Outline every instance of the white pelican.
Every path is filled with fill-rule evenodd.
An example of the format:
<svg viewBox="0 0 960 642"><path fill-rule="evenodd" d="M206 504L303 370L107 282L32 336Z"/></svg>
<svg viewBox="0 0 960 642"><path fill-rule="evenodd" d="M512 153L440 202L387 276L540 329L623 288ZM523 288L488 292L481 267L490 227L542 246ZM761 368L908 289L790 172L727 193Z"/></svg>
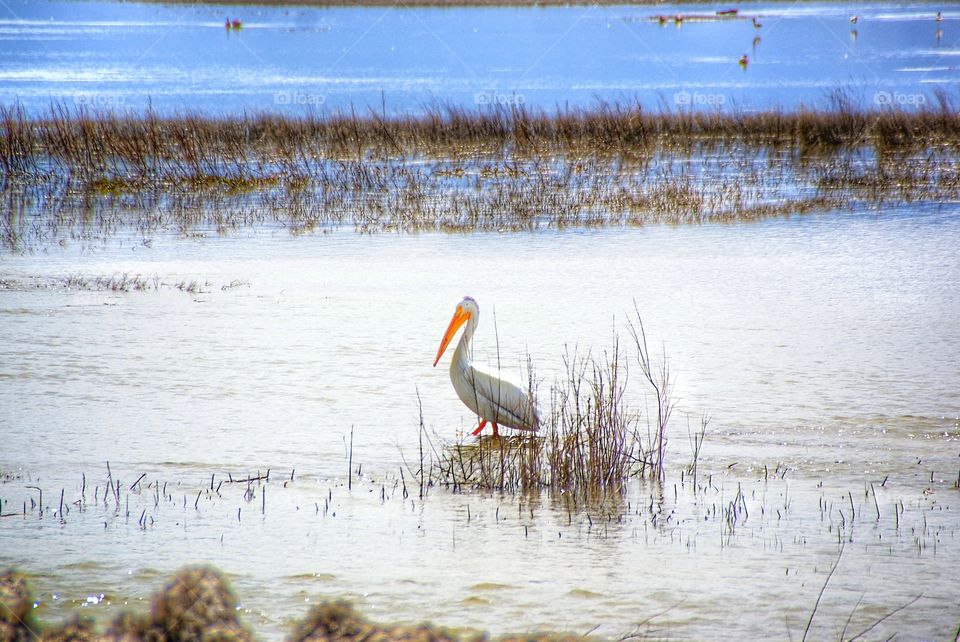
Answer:
<svg viewBox="0 0 960 642"><path fill-rule="evenodd" d="M471 434L477 436L488 422L492 424L493 436L498 436L499 426L534 432L538 429L539 419L534 403L525 388L498 370L485 368L472 363L472 338L479 321L479 307L474 299L468 296L458 304L438 349L434 363L434 368L459 328L465 324L465 329L454 353L450 367L450 377L456 392L463 403L479 417L479 424Z"/></svg>

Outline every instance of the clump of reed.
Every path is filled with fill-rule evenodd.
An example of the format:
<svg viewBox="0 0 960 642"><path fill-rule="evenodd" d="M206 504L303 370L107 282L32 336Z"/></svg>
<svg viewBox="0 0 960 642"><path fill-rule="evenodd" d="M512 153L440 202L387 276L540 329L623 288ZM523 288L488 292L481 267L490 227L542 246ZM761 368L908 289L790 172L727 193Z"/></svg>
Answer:
<svg viewBox="0 0 960 642"><path fill-rule="evenodd" d="M158 277L147 278L139 274L133 275L126 273L116 273L109 276L102 275L90 278L80 274L73 274L63 278L62 282L63 286L68 289L98 291L123 292L155 290L160 288L160 282Z"/></svg>
<svg viewBox="0 0 960 642"><path fill-rule="evenodd" d="M429 474L431 484L445 486L457 491L469 488L514 492L547 490L594 497L608 492L623 493L632 478L662 480L665 475L664 457L670 416L675 405L672 394L674 380L670 372L666 353L656 355L650 351L641 318L638 313L628 325L631 339L630 350L624 351L619 336L614 335L610 348L599 355L571 353L565 354L563 377L549 386L549 410L541 419L539 432L534 435L480 439L473 443L458 442L443 445L433 453ZM645 418L639 408L638 393L653 398L651 411ZM631 366L640 370L640 390L630 386ZM528 385L531 396L537 398L536 382L530 368ZM421 455L421 472L425 464Z"/></svg>
<svg viewBox="0 0 960 642"><path fill-rule="evenodd" d="M612 349L599 358L570 356L565 357L565 378L551 389L551 412L548 419L543 455L550 488L569 490L613 489L619 491L635 472L642 476L653 466L649 453L653 444L644 445L639 436L640 413L627 400L628 365L620 351L619 338L614 338Z"/></svg>

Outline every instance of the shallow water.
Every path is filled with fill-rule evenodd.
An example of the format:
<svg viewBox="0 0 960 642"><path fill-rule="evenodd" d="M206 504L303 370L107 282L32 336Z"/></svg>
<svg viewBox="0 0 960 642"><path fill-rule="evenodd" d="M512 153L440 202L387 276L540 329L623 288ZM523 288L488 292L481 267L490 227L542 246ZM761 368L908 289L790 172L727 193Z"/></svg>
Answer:
<svg viewBox="0 0 960 642"><path fill-rule="evenodd" d="M931 101L934 89L954 87L959 79L960 11L931 2L899 6L883 3L743 4L741 19L658 24L652 16L701 15L715 9L702 5L412 9L388 8L279 8L89 2L12 0L0 6L0 104L22 103L32 114L49 110L52 98L66 105L125 110L152 107L162 113L197 110L214 113L267 110L293 113L360 110L419 113L431 105L450 103L468 107L521 104L548 109L593 105L596 101L640 101L648 107L744 110L822 104L833 90L845 86L852 100L871 107L893 105L909 109ZM241 31L224 29L225 18L242 20ZM743 54L749 61L744 69L737 63ZM943 22L935 22L936 11L943 11Z"/></svg>
<svg viewBox="0 0 960 642"><path fill-rule="evenodd" d="M946 205L853 214L836 213L750 224L505 234L361 236L344 229L305 237L269 227L234 235L156 236L150 248L120 234L99 245L49 246L24 256L0 255L0 441L1 565L16 564L35 574L40 617L53 622L78 605L105 619L125 604L139 605L184 561L210 561L229 571L248 621L266 639L277 639L322 596L350 596L370 617L466 626L501 633L553 627L614 637L636 630L680 638L801 636L830 567L841 556L810 631L815 638L837 637L851 613L849 636L921 595L870 633L940 640L954 633L958 610L951 572L960 562L957 477L960 472L959 212ZM418 467L418 403L438 449L473 426L441 367L429 367L454 305L467 292L481 303L477 354L518 373L529 353L544 387L561 372L564 348L604 351L637 303L654 343L669 355L680 405L671 428L667 480L662 486L636 481L625 495L574 507L565 497L520 497L434 488L421 500L412 471ZM157 288L146 292L81 291L62 286L62 277L124 274L145 276ZM696 486L682 470L691 458L688 431L704 411L711 416ZM104 500L108 461L120 493ZM648 403L634 376L631 397L639 411ZM270 482L228 483L269 470ZM201 288L191 294L175 286L196 280ZM43 491L43 513L30 504ZM351 432L353 475L347 473Z"/></svg>
<svg viewBox="0 0 960 642"><path fill-rule="evenodd" d="M123 227L85 241L69 233L50 241L48 227L19 255L0 253L0 564L17 564L32 574L41 619L53 623L79 607L105 621L125 605L137 607L184 561L211 561L230 573L247 621L266 639L279 639L313 602L328 596L353 598L370 617L471 627L496 634L546 628L616 637L633 632L684 638L801 638L830 567L840 559L810 630L816 639L853 635L904 605L869 634L934 639L953 636L960 611L951 583L960 559L956 485L960 471L959 213L955 203L829 214L749 224L504 234L362 236L345 229L300 236L270 225L223 234L195 228L183 235L151 230L150 241ZM432 100L471 104L516 100L545 107L627 97L669 105L761 107L815 102L841 83L867 101L907 101L957 79L951 31L959 14L947 11L937 40L933 6L858 5L857 38L851 40L848 5L755 5L764 25L758 32L746 21L659 26L645 20L652 8L594 7L524 10L242 9L240 33L223 30L224 8L58 2L3 4L0 19L0 103L20 100L35 114L57 97L70 105L205 111L334 109L371 104L390 112L419 111ZM577 504L564 496L521 497L433 488L421 499L414 472L419 466L419 404L436 449L473 427L441 367L429 367L454 304L467 292L482 305L477 354L519 374L529 353L544 388L561 373L566 350L603 351L637 304L654 342L670 356L680 405L672 423L665 484L636 481L624 495ZM696 482L684 470L691 457L688 431L704 412L712 416ZM146 293L77 287L124 274L145 279ZM649 403L634 373L630 399L644 413ZM751 55L746 71L734 64L742 52Z"/></svg>

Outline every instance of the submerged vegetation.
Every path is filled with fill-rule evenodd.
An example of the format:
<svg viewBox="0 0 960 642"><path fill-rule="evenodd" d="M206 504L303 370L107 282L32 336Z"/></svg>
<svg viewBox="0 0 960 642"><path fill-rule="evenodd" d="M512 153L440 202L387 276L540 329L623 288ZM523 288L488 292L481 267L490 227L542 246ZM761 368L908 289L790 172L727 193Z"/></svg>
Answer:
<svg viewBox="0 0 960 642"><path fill-rule="evenodd" d="M174 290L193 295L204 294L215 290L226 291L249 286L249 281L236 279L218 286L206 280L188 279L184 278L174 282L163 281L157 274L149 277L139 274L119 273L91 276L77 273L59 277L22 276L0 278L0 291L57 290L121 293Z"/></svg>
<svg viewBox="0 0 960 642"><path fill-rule="evenodd" d="M952 96L940 94L916 112L896 109L860 110L845 96L835 95L828 109L746 113L649 110L638 104L606 104L548 113L517 106L473 110L438 106L419 116L384 116L378 113L287 116L266 114L216 118L196 115L121 114L55 106L43 117L28 116L20 106L0 108L0 179L4 196L0 232L4 248L19 252L42 244L101 241L123 230L149 238L156 233L218 233L249 226L284 226L298 234L346 224L365 232L436 230L526 230L544 227L702 223L712 221L744 221L840 208L873 208L896 203L956 199L960 194L960 119Z"/></svg>
<svg viewBox="0 0 960 642"><path fill-rule="evenodd" d="M830 476L818 480L797 469L772 461L736 467L724 465L696 479L670 470L666 480L647 479L634 494L598 493L585 497L575 492L560 492L549 503L527 494L489 493L455 496L462 510L429 520L431 511L410 509L427 505L409 494L403 477L353 472L354 488L340 481L268 470L240 474L181 475L169 480L128 467L91 471L70 488L43 487L29 474L5 474L0 518L5 524L53 524L72 537L103 537L89 531L143 534L150 542L176 537L188 516L205 516L219 526L233 521L236 533L271 516L278 547L296 526L345 532L368 527L365 517L336 510L346 502L369 502L370 509L383 512L386 528L439 531L477 527L470 537L494 529L542 554L548 542L602 542L636 545L638 538L660 552L679 547L688 556L706 548L707 568L715 568L717 552L732 546L735 561L744 560L743 548L762 546L777 578L797 594L787 615L777 607L769 634L811 639L855 639L878 629L884 639L922 625L953 634L956 623L949 618L948 597L911 591L864 593L842 589L843 582L863 578L859 569L881 557L896 570L926 564L928 569L942 569L957 531L949 501L960 481L884 477L883 481L841 482ZM412 624L419 614L388 606L377 610L403 620L395 625L370 622L337 596L347 578L338 578L336 590L316 581L318 564L339 575L357 567L310 545L304 551L310 573L290 576L278 568L264 586L247 582L242 609L223 573L207 566L181 569L151 599L142 601L118 588L92 597L106 609L90 609L86 585L105 586L102 579L81 582L57 596L57 576L41 572L31 578L14 572L0 573L0 640L258 640L250 624L266 625L261 607L284 625L269 639L310 640L488 640L474 630ZM701 620L703 601L693 596L685 607L682 587L675 612L651 629L651 621L667 614L640 600L633 633L586 635L591 639L663 639L667 637L709 637L717 618ZM499 640L571 640L580 636L511 631L509 624ZM373 604L390 604L391 588L388 583L376 587ZM465 604L456 601L446 624L457 626ZM688 619L703 622L698 635L685 635ZM479 590L454 584L445 598ZM251 593L270 595L264 607L254 606ZM247 538L233 540L245 556L250 549ZM160 577L147 560L143 579ZM792 571L776 573L785 555ZM525 588L539 583L537 577L517 581ZM286 601L281 596L296 592L298 599ZM303 602L315 604L304 617ZM851 636L836 634L843 625ZM404 582L394 591L410 591ZM413 521L396 521L401 513ZM32 578L40 591L30 591Z"/></svg>

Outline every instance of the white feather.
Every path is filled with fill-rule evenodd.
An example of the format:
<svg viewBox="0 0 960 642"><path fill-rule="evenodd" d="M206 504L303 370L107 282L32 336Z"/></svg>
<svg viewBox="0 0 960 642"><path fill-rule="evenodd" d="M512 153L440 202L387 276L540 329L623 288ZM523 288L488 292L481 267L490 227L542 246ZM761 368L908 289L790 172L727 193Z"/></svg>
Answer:
<svg viewBox="0 0 960 642"><path fill-rule="evenodd" d="M479 321L479 307L472 298L466 297L458 306L456 315L466 313L467 319L463 333L451 361L450 376L454 388L462 402L480 418L499 426L534 432L538 429L539 419L536 407L529 393L522 384L497 369L475 365L472 361L472 338ZM446 346L441 344L441 353Z"/></svg>

